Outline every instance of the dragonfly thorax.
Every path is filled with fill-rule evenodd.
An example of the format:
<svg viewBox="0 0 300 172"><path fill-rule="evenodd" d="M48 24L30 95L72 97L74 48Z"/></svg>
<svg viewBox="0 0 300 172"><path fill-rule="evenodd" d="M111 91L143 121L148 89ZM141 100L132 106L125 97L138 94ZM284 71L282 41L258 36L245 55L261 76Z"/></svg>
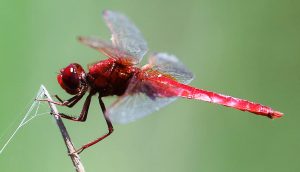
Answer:
<svg viewBox="0 0 300 172"><path fill-rule="evenodd" d="M128 86L129 82L132 77L138 70L139 69L135 67L117 63L116 59L110 58L105 60L104 60L89 66L89 71L87 79L87 82L91 89L92 90L99 93L100 96L103 97L113 95L117 95L119 96L123 94L126 90Z"/></svg>

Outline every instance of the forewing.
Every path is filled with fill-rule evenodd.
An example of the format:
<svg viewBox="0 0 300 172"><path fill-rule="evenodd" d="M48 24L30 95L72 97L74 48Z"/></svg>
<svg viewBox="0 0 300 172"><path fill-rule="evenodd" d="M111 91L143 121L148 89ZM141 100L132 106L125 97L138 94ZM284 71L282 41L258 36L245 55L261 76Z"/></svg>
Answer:
<svg viewBox="0 0 300 172"><path fill-rule="evenodd" d="M176 56L165 53L154 53L156 54L152 54L149 58L149 63L152 67L152 69L156 70L164 74L166 74L171 76L177 80L178 82L186 84L190 83L193 80L194 76L178 59Z"/></svg>
<svg viewBox="0 0 300 172"><path fill-rule="evenodd" d="M112 58L118 58L130 56L129 55L125 53L127 52L121 51L122 50L116 48L109 42L102 40L99 39L94 37L88 37L80 36L78 39L80 42L101 52L105 55Z"/></svg>
<svg viewBox="0 0 300 172"><path fill-rule="evenodd" d="M182 63L178 61L176 57L163 53L158 53L150 57L150 60L152 68L146 69L143 72L143 77L139 76L135 76L133 77L125 94L117 99L108 109L106 115L111 119L113 123L122 123L122 124L131 122L146 116L168 104L176 100L176 97L163 97L159 96L161 92L166 90L181 91L180 89L166 83L162 82L158 79L161 75L169 76L179 82L187 84L193 79L193 75L186 69Z"/></svg>
<svg viewBox="0 0 300 172"><path fill-rule="evenodd" d="M111 38L113 46L118 49L125 52L129 55L122 58L130 58L131 61L136 64L139 63L148 50L147 45L147 44L138 28L130 21L127 17L120 13L107 10L103 12L103 17L112 34L112 38Z"/></svg>

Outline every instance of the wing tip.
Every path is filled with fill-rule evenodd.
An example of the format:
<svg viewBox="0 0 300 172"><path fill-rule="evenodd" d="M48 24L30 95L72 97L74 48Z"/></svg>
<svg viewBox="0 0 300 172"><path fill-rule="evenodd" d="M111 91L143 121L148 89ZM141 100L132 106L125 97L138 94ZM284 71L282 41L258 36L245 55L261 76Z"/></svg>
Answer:
<svg viewBox="0 0 300 172"><path fill-rule="evenodd" d="M108 15L109 12L110 14L110 10L106 9L104 10L103 10L102 14L104 17Z"/></svg>
<svg viewBox="0 0 300 172"><path fill-rule="evenodd" d="M80 42L83 42L85 38L84 36L77 36L77 40Z"/></svg>
<svg viewBox="0 0 300 172"><path fill-rule="evenodd" d="M79 42L85 45L87 45L93 47L95 47L91 44L91 40L88 40L91 38L84 36L78 36L77 39Z"/></svg>
<svg viewBox="0 0 300 172"><path fill-rule="evenodd" d="M104 19L106 19L114 13L117 13L111 10L105 9L104 11L103 9L102 15Z"/></svg>

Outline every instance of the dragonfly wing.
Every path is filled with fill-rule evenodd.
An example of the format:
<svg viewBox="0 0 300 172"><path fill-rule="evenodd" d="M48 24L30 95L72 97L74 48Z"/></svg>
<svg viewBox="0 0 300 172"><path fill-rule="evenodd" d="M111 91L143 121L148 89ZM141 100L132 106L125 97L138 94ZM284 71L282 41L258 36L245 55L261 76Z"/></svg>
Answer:
<svg viewBox="0 0 300 172"><path fill-rule="evenodd" d="M145 88L147 83L148 82L137 80L139 79L133 78L125 94L120 97L107 109L106 114L110 119L113 123L125 124L136 120L146 116L152 113L153 112L158 110L162 107L172 102L177 99L175 97L167 98L158 98L150 97L142 91L144 86Z"/></svg>
<svg viewBox="0 0 300 172"><path fill-rule="evenodd" d="M108 109L106 115L111 119L113 123L128 123L144 117L176 100L175 93L168 97L160 96L162 92L169 90L180 93L181 89L162 81L159 79L161 75L164 75L185 84L189 83L193 79L193 75L179 62L175 56L171 56L164 53L159 53L150 57L150 60L152 68L146 69L143 71L132 78L128 87L124 95L118 98Z"/></svg>
<svg viewBox="0 0 300 172"><path fill-rule="evenodd" d="M165 53L153 53L149 58L149 63L152 67L152 69L156 70L164 74L170 75L171 77L175 78L178 82L186 84L190 83L193 80L194 76L178 59L176 56Z"/></svg>
<svg viewBox="0 0 300 172"><path fill-rule="evenodd" d="M129 55L116 48L109 42L102 40L99 39L94 37L88 37L80 36L78 39L80 42L101 52L105 55L112 58L118 58L122 56L122 57L126 56L130 56Z"/></svg>
<svg viewBox="0 0 300 172"><path fill-rule="evenodd" d="M130 21L127 17L120 13L107 10L103 12L103 17L112 34L112 43L116 48L121 50L122 51L126 52L129 56L121 57L124 58L130 58L131 61L136 64L139 63L148 50L147 45L147 44L138 28Z"/></svg>
<svg viewBox="0 0 300 172"><path fill-rule="evenodd" d="M175 98L161 98L153 99L149 98L146 94L142 93L137 93L133 95L126 95L119 97L117 101L107 110L107 114L113 123L125 124L131 122L144 117L150 114L155 111L159 110L162 106L163 107L177 99Z"/></svg>

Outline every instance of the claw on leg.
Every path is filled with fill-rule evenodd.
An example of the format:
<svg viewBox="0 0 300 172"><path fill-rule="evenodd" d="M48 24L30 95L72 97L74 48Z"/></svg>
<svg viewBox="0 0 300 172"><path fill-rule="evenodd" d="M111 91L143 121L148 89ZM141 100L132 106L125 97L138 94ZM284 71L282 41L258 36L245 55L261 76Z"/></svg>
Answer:
<svg viewBox="0 0 300 172"><path fill-rule="evenodd" d="M80 154L84 149L85 148L81 148L77 150L76 150L73 152L69 153L69 156L74 156L76 154Z"/></svg>
<svg viewBox="0 0 300 172"><path fill-rule="evenodd" d="M64 104L62 103L53 101L49 99L35 99L36 101L47 102L52 103L57 105L64 106Z"/></svg>

